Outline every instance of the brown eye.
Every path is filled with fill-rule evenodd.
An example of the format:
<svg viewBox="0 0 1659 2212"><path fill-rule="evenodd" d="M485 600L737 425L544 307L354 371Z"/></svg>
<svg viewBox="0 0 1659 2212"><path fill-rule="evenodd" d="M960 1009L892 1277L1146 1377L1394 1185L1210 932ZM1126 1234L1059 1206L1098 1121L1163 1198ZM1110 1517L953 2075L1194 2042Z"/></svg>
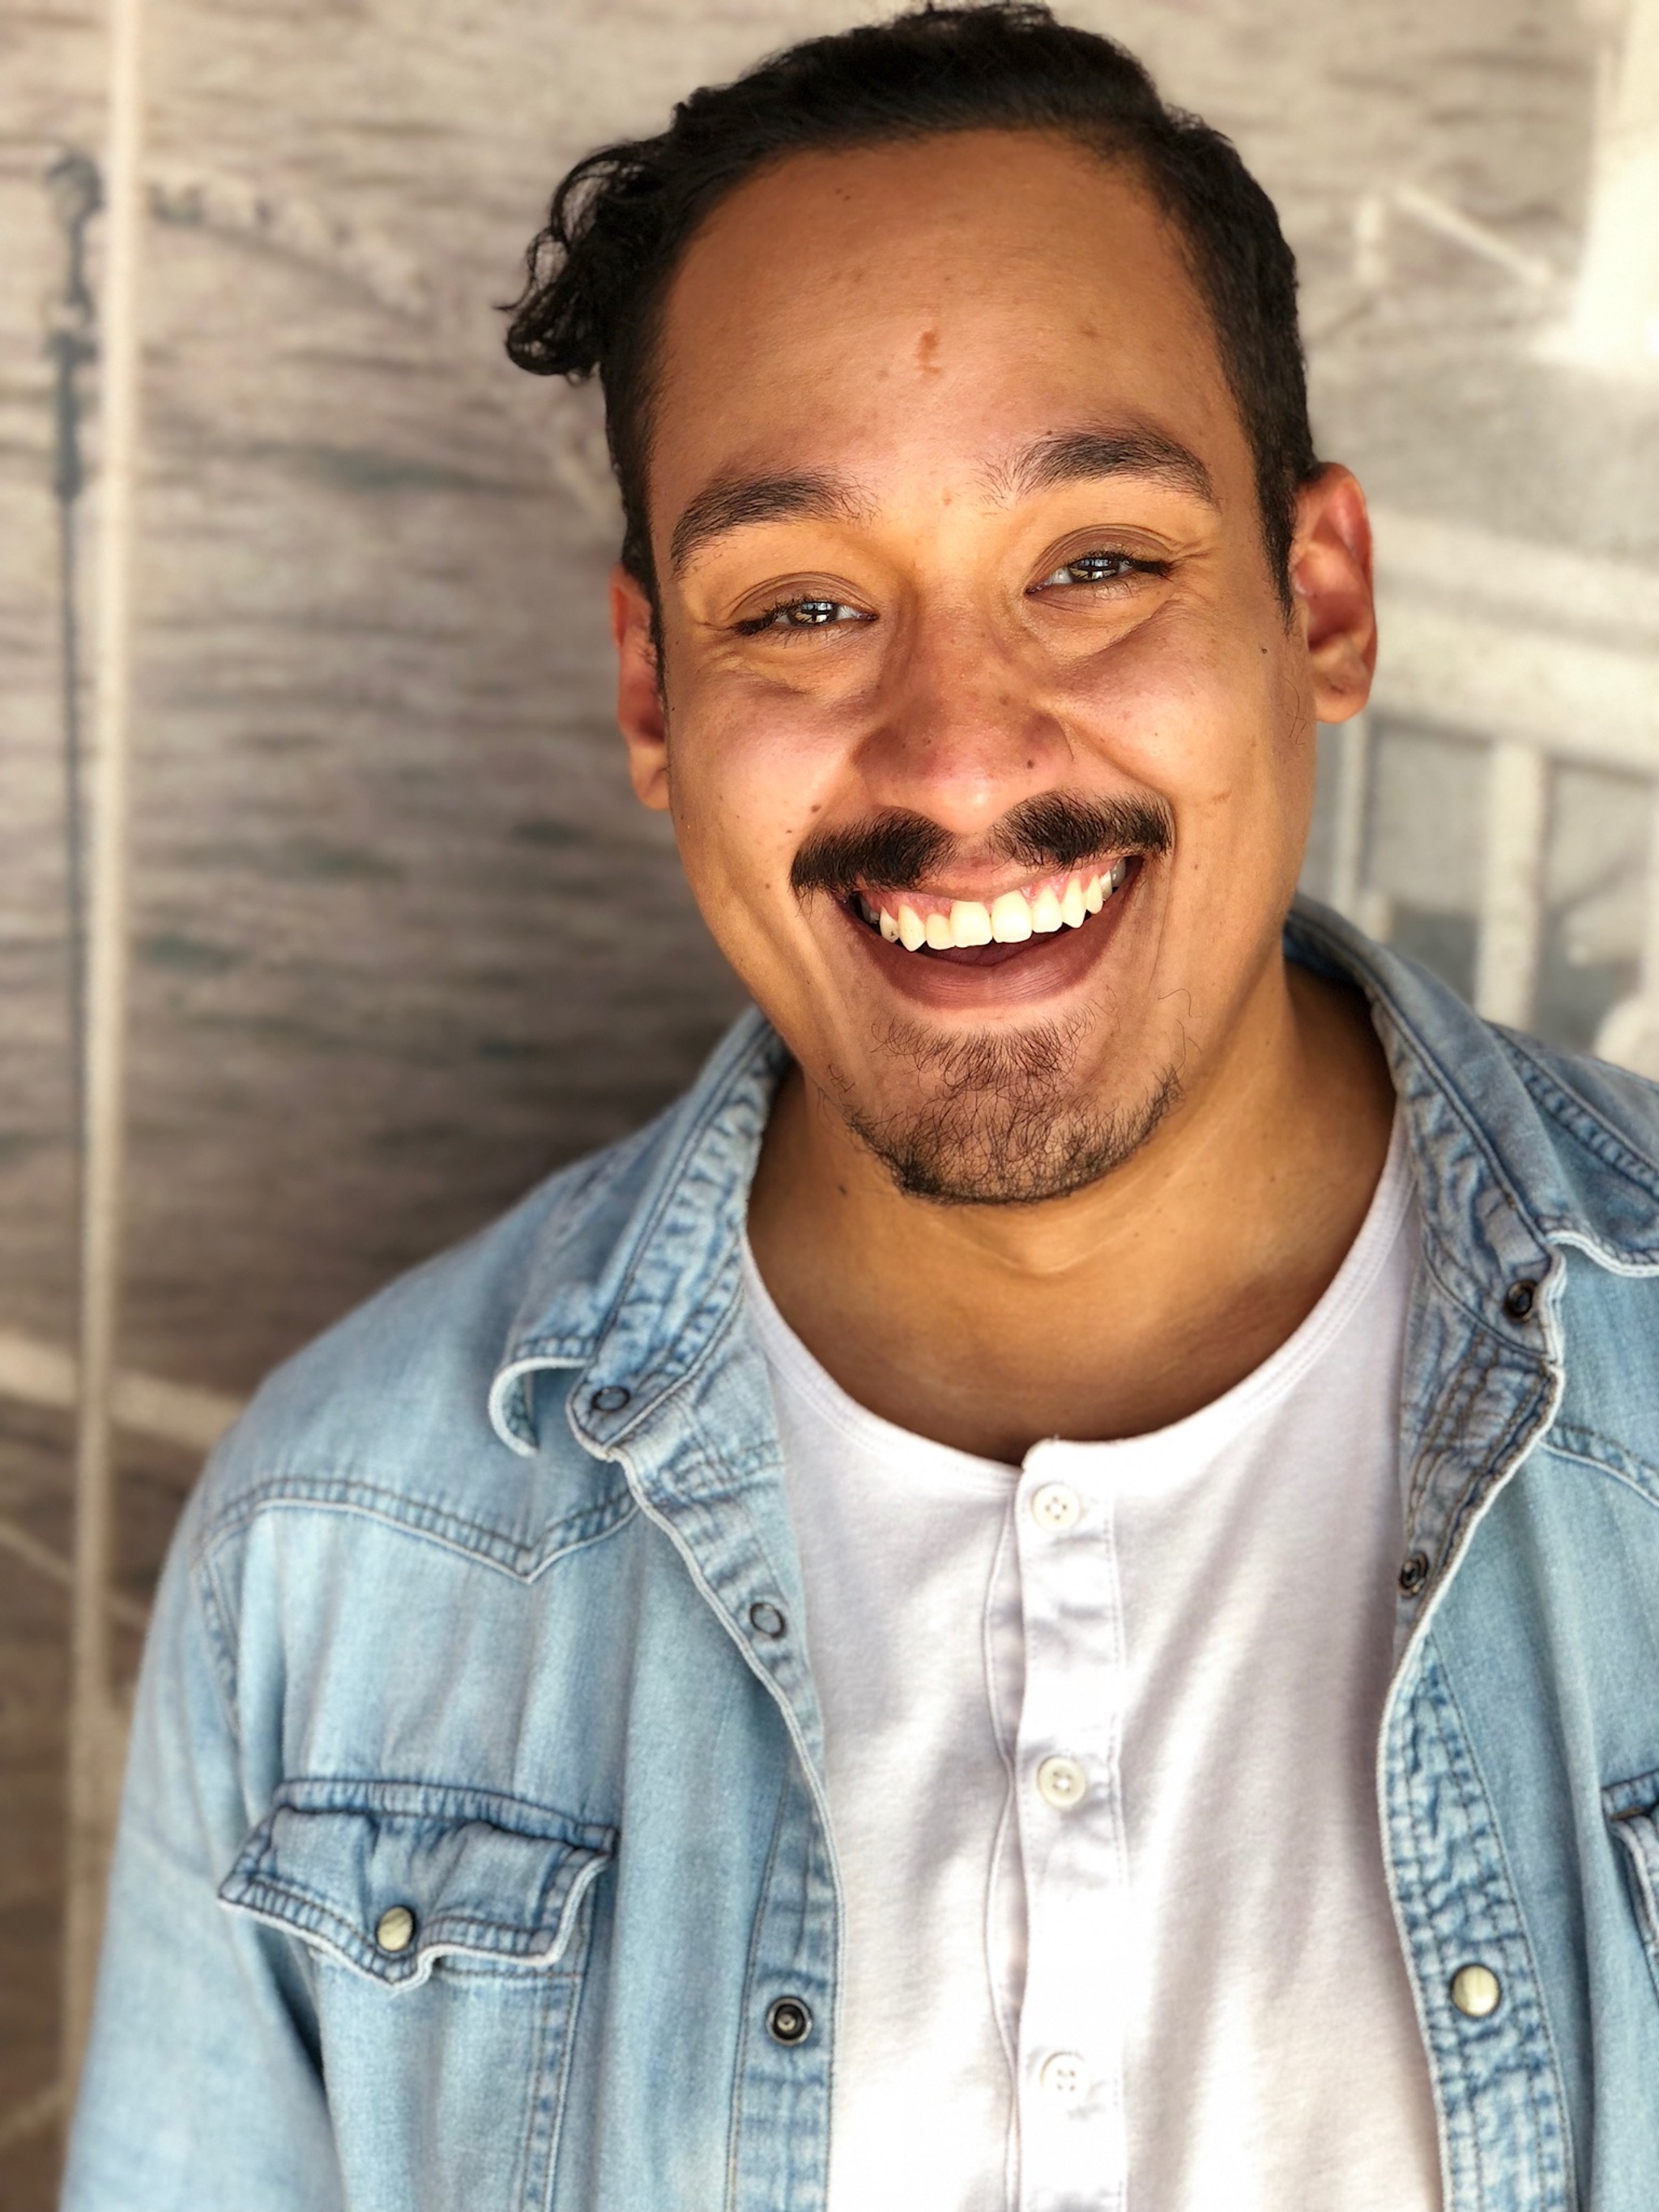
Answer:
<svg viewBox="0 0 1659 2212"><path fill-rule="evenodd" d="M1157 570L1158 564L1140 561L1123 553L1097 551L1077 556L1042 580L1040 587L1097 585L1115 582L1133 574Z"/></svg>
<svg viewBox="0 0 1659 2212"><path fill-rule="evenodd" d="M756 617L738 622L735 626L739 634L751 635L768 631L784 632L821 629L845 623L866 622L871 618L849 604L822 597L811 596L782 601Z"/></svg>

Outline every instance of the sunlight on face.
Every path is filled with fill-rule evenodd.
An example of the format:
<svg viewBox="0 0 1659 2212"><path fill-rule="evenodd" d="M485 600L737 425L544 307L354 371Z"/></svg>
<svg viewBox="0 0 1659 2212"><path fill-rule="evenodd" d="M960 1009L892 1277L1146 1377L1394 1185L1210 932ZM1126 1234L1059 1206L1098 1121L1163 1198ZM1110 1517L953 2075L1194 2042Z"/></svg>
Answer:
<svg viewBox="0 0 1659 2212"><path fill-rule="evenodd" d="M652 454L652 514L664 653L659 709L643 599L620 586L625 726L641 795L672 810L688 877L716 939L817 1085L911 1188L957 1198L1032 1198L1092 1179L1138 1145L1180 1091L1209 1079L1271 960L1296 876L1311 800L1316 689L1301 623L1287 623L1266 560L1250 453L1179 242L1133 173L1061 140L983 132L788 161L734 192L695 239L667 301Z"/></svg>

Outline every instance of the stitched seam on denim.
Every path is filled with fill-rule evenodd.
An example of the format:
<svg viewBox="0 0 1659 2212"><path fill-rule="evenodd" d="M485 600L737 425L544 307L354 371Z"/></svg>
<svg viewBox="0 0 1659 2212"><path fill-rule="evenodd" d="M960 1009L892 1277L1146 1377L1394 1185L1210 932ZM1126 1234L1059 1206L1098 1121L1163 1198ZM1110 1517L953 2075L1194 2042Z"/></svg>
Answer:
<svg viewBox="0 0 1659 2212"><path fill-rule="evenodd" d="M273 1476L238 1495L210 1525L203 1543L215 1548L246 1529L266 1511L289 1510L353 1514L530 1583L559 1559L614 1532L636 1509L626 1488L550 1524L550 1533L563 1540L532 1547L435 1504L349 1478ZM467 1534L488 1541L467 1542Z"/></svg>
<svg viewBox="0 0 1659 2212"><path fill-rule="evenodd" d="M1418 1449L1417 1466L1422 1472L1414 1478L1408 1504L1408 1519L1413 1517L1427 1497L1441 1460L1446 1455L1445 1441L1449 1435L1455 1437L1461 1428L1462 1409L1477 1397L1491 1369L1477 1370L1475 1346L1472 1341L1458 1359L1448 1389L1440 1393Z"/></svg>
<svg viewBox="0 0 1659 2212"><path fill-rule="evenodd" d="M739 2154L747 2075L746 2055L750 2038L751 2003L754 1996L762 1933L785 1824L792 1778L786 1765L779 1791L778 1802L757 1898L746 1959L738 2051L738 2078L729 2126L726 2197L726 2212L734 2212L737 2198Z"/></svg>
<svg viewBox="0 0 1659 2212"><path fill-rule="evenodd" d="M1357 976L1346 962L1337 962L1351 981L1357 983L1371 1005L1382 1005L1399 1037L1409 1041L1425 1073L1432 1074L1432 1088L1440 1103L1461 1124L1472 1146L1486 1164L1494 1184L1507 1198L1522 1219L1542 1239L1540 1226L1507 1176L1484 1127L1435 1050L1429 1044L1382 978L1374 973ZM1287 918L1286 929L1306 933L1322 950L1328 940L1319 925L1299 915Z"/></svg>
<svg viewBox="0 0 1659 2212"><path fill-rule="evenodd" d="M434 1933L414 1951L391 1965L360 1927L295 1881L263 1875L228 1880L219 1893L222 1903L249 1911L290 1938L317 1937L341 1959L386 1986L396 1989L428 1981L447 1955L474 1956L560 1978L569 1975L558 1940L564 1915L551 1927L519 1932L545 1942L543 1948L484 1942L482 1936L496 1926L455 1911L440 1913L430 1924Z"/></svg>
<svg viewBox="0 0 1659 2212"><path fill-rule="evenodd" d="M1616 1817L1609 1820L1617 1837L1627 1896L1633 1887L1636 1894L1631 1905L1651 1978L1659 1991L1659 1897L1656 1897L1652 1869L1636 1834L1633 1821ZM1603 1792L1604 1808L1608 1793Z"/></svg>
<svg viewBox="0 0 1659 2212"><path fill-rule="evenodd" d="M349 1475L294 1474L271 1474L249 1487L240 1489L209 1526L206 1541L245 1524L266 1504L284 1502L360 1506L362 1510L428 1529L453 1532L457 1541L470 1534L502 1550L521 1554L533 1548L495 1527L457 1512L439 1500L426 1498ZM575 1524L613 1502L606 1499L565 1517ZM556 1530L566 1523L553 1522Z"/></svg>
<svg viewBox="0 0 1659 2212"><path fill-rule="evenodd" d="M1606 1817L1615 1821L1633 1809L1659 1812L1659 1769L1655 1769L1602 1788L1601 1795Z"/></svg>
<svg viewBox="0 0 1659 2212"><path fill-rule="evenodd" d="M1491 1849L1503 1876L1497 1902L1515 1923L1512 1938L1524 1955L1528 1972L1528 2012L1549 2049L1549 2075L1559 2091L1559 2062L1549 2020L1541 1999L1541 1981L1508 1852L1462 1709L1449 1677L1441 1670L1438 1685L1446 1706L1457 1717L1459 1748L1468 1771L1471 1789L1478 1790L1478 1803ZM1561 2105L1544 2101L1542 2094L1546 2069L1523 2051L1522 2065L1528 2100L1533 2111L1538 2156L1542 2160L1552 2147L1559 2147L1558 2114ZM1541 2192L1550 2178L1540 2166L1534 2174Z"/></svg>
<svg viewBox="0 0 1659 2212"><path fill-rule="evenodd" d="M558 1982L570 1978L576 1971L567 1964L563 1952L556 1958L546 1953L505 1954L440 1946L433 1955L432 1976L443 1981L477 1984L516 1990L534 1982Z"/></svg>
<svg viewBox="0 0 1659 2212"><path fill-rule="evenodd" d="M580 1973L573 1972L564 2007L565 2018L562 2055L551 2129L548 2146L542 2212L551 2212L556 2180L558 2158L567 2108L569 2077L572 2067L582 1999L586 1986L586 1949L591 1948L591 1906L588 1907L589 1943L583 1948Z"/></svg>
<svg viewBox="0 0 1659 2212"><path fill-rule="evenodd" d="M1553 2187L1556 2203L1566 2202L1571 2165L1569 2145L1563 2142L1565 2104L1559 2057L1549 2018L1542 2002L1540 1977L1508 1855L1463 1711L1445 1669L1436 1661L1430 1668L1429 1689L1469 1832L1483 1833L1487 1850L1497 1862L1496 1875L1481 1870L1480 1884L1495 1929L1512 1920L1513 1934L1498 1936L1506 1951L1513 1943L1523 1954L1528 1975L1525 2009L1548 2050L1548 2067L1540 2065L1522 2044L1518 2055L1534 2128L1534 2177L1541 2199L1547 2202ZM1553 2100L1543 2095L1547 2077L1556 2091ZM1443 1714L1455 1716L1456 1730L1449 1729ZM1557 2171L1551 2172L1547 2161L1553 2150ZM1522 2036L1522 2022L1516 2021L1516 2035Z"/></svg>
<svg viewBox="0 0 1659 2212"><path fill-rule="evenodd" d="M1585 1466L1626 1485L1651 1504L1659 1506L1659 1469L1613 1440L1581 1424L1555 1424L1549 1432L1547 1448L1552 1454Z"/></svg>
<svg viewBox="0 0 1659 2212"><path fill-rule="evenodd" d="M1529 1424L1535 1424L1540 1407L1548 1403L1551 1378L1547 1371L1540 1376L1535 1370L1532 1387L1491 1453L1485 1471L1464 1493L1448 1523L1442 1547L1442 1558L1449 1559L1456 1553L1463 1532L1479 1515L1501 1474L1505 1483L1519 1473L1532 1451L1540 1446L1549 1431L1540 1427L1525 1452L1511 1459L1512 1449Z"/></svg>
<svg viewBox="0 0 1659 2212"><path fill-rule="evenodd" d="M514 2192L521 2203L528 2203L535 2177L532 2164L538 2130L543 2077L547 2065L548 2043L554 1999L559 1993L550 1982L537 1990L537 2023L534 2046L534 2062L525 2108L519 2160L522 2185Z"/></svg>
<svg viewBox="0 0 1659 2212"><path fill-rule="evenodd" d="M1628 1146L1622 1136L1555 1070L1541 1064L1515 1034L1500 1029L1494 1033L1516 1065L1524 1084L1552 1118L1560 1122L1603 1165L1619 1174L1650 1199L1659 1200L1659 1168Z"/></svg>
<svg viewBox="0 0 1659 2212"><path fill-rule="evenodd" d="M1458 1248L1443 1237L1431 1221L1431 1235L1420 1250L1419 1265L1443 1297L1485 1340L1504 1348L1526 1348L1495 1328L1482 1295L1487 1287L1473 1270L1464 1266ZM1441 1262L1452 1261L1468 1285L1467 1291Z"/></svg>
<svg viewBox="0 0 1659 2212"><path fill-rule="evenodd" d="M231 1741L240 1748L240 1733L236 1707L238 1678L234 1646L226 1625L224 1603L216 1582L216 1553L210 1555L199 1548L189 1565L187 1583L197 1605L205 1640L208 1644L216 1692Z"/></svg>
<svg viewBox="0 0 1659 2212"><path fill-rule="evenodd" d="M1470 1410L1488 1389L1510 1349L1489 1329L1482 1327L1477 1338L1460 1357L1449 1389L1440 1395L1431 1425L1425 1430L1419 1451L1419 1464L1428 1464L1429 1474L1413 1486L1408 1506L1413 1514L1427 1494L1435 1469L1441 1462L1455 1461ZM1440 1548L1443 1557L1454 1547L1455 1530L1483 1492L1483 1482L1489 1479L1494 1455L1488 1454L1486 1462L1486 1474L1464 1492L1455 1519L1449 1520ZM1528 1415L1525 1405L1502 1437L1499 1449L1504 1449Z"/></svg>
<svg viewBox="0 0 1659 2212"><path fill-rule="evenodd" d="M687 1364L678 1369L671 1363L659 1363L635 1377L633 1387L640 1403L638 1413L616 1431L615 1442L621 1443L632 1437L645 1421L698 1377L718 1346L724 1343L742 1303L742 1269L732 1268L732 1290L721 1305L715 1289L700 1301L672 1341L676 1351L690 1341L696 1345ZM701 1342L696 1342L698 1329L704 1331ZM716 1287L720 1270L715 1269Z"/></svg>
<svg viewBox="0 0 1659 2212"><path fill-rule="evenodd" d="M427 1984L449 1956L481 1957L499 1964L518 1964L524 1976L562 1981L568 1978L568 1971L543 1953L504 1954L470 1952L457 1942L423 1946L404 1963L410 1971L388 1970L375 1946L331 1912L311 1910L298 1915L283 1908L289 1901L279 1884L250 1883L234 1890L228 1881L219 1892L220 1904L244 1911L289 1942L297 1943L303 1959L315 1963L319 1958L365 1976L383 1989L397 1992Z"/></svg>
<svg viewBox="0 0 1659 2212"><path fill-rule="evenodd" d="M538 1843L559 1843L584 1852L604 1856L614 1852L618 1831L608 1824L581 1821L544 1802L465 1784L441 1784L391 1777L302 1775L285 1778L272 1795L271 1812L370 1814L380 1818L419 1822L477 1822L516 1838Z"/></svg>
<svg viewBox="0 0 1659 2212"><path fill-rule="evenodd" d="M718 1495L688 1497L678 1492L673 1493L676 1510L705 1550L723 1536L721 1505L728 1501ZM769 1673L783 1680L787 1676L798 1678L804 1665L795 1638L781 1646L769 1641L759 1654ZM782 1589L782 1578L769 1549L750 1522L748 1532L748 1542L763 1569L763 1579L767 1589L776 1593ZM717 1591L716 1595L724 1602L724 1591Z"/></svg>
<svg viewBox="0 0 1659 2212"><path fill-rule="evenodd" d="M775 1033L763 1027L747 1049L729 1070L723 1091L689 1127L662 1170L658 1194L646 1219L634 1229L634 1243L623 1278L612 1304L596 1331L596 1340L603 1340L629 1299L647 1255L654 1243L658 1226L671 1206L684 1197L684 1168L690 1158L702 1145L713 1126L731 1107L733 1093L752 1069L771 1054ZM684 1376L674 1377L671 1370L660 1370L667 1375L665 1397ZM682 1335L689 1335L700 1308L694 1310ZM618 1442L637 1425L631 1422L617 1434Z"/></svg>
<svg viewBox="0 0 1659 2212"><path fill-rule="evenodd" d="M450 1930L459 1931L458 1940L472 1936L482 1951L493 1957L520 1958L538 1955L523 1947L557 1935L562 1911L550 1922L510 1922L450 1905L441 1905L424 1922L422 1940L410 1964L449 1939ZM329 1899L294 1875L263 1870L246 1878L250 1887L261 1890L270 1898L287 1898L303 1911L313 1911L320 1921L349 1931L353 1947L373 1953L376 1948L359 1923L344 1917Z"/></svg>
<svg viewBox="0 0 1659 2212"><path fill-rule="evenodd" d="M1450 2022L1442 2025L1445 1999L1446 1960L1443 1940L1431 1910L1427 1918L1427 1930L1436 1966L1435 2004L1437 2032L1435 2042L1443 2063L1449 2057L1459 2093L1457 2141L1464 2160L1472 2160L1480 2205L1484 2208L1489 2200L1481 2154L1479 2124L1474 2112L1473 2053ZM1419 1676L1418 1692L1425 1702L1419 1724L1432 1721L1444 1744L1444 1732L1440 1729L1431 1676L1434 1664L1426 1657ZM1426 1860L1419 1854L1419 1896L1426 1887Z"/></svg>
<svg viewBox="0 0 1659 2212"><path fill-rule="evenodd" d="M659 1133L659 1126L672 1112L672 1104L638 1130L629 1133L588 1159L574 1163L550 1179L556 1186L562 1185L542 1226L542 1235L549 1240L545 1257L552 1257L581 1232L592 1203L604 1196L649 1149Z"/></svg>
<svg viewBox="0 0 1659 2212"><path fill-rule="evenodd" d="M1468 2123L1467 2109L1455 2109L1448 2075L1461 2065L1462 2053L1455 2051L1453 2067L1447 2068L1444 2040L1439 2027L1437 1988L1432 2008L1425 2001L1424 1954L1431 1953L1437 1981L1440 1953L1431 1912L1424 1905L1427 1888L1425 1838L1419 1832L1414 1792L1423 1786L1422 1717L1419 1702L1424 1667L1419 1655L1415 1690L1401 1711L1397 1743L1403 1764L1402 1787L1389 1794L1384 1808L1395 1875L1395 1886L1411 1954L1408 1969L1419 2011L1439 2130L1449 2168L1455 2154L1459 2156ZM1454 2212L1449 2195L1446 2212Z"/></svg>

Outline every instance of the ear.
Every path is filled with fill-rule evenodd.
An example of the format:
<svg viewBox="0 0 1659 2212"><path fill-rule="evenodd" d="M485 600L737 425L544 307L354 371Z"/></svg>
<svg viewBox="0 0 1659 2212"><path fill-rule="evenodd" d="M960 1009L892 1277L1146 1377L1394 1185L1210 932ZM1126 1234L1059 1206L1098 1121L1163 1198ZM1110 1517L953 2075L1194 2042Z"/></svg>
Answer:
<svg viewBox="0 0 1659 2212"><path fill-rule="evenodd" d="M1369 697L1376 652L1376 628L1372 588L1370 529L1363 492L1350 471L1331 463L1298 494L1296 531L1291 556L1291 580L1313 678L1318 720L1338 724L1359 713Z"/></svg>
<svg viewBox="0 0 1659 2212"><path fill-rule="evenodd" d="M649 600L638 581L619 565L612 572L609 590L611 629L618 659L617 719L627 749L630 779L635 795L647 808L665 812L670 805L665 717Z"/></svg>

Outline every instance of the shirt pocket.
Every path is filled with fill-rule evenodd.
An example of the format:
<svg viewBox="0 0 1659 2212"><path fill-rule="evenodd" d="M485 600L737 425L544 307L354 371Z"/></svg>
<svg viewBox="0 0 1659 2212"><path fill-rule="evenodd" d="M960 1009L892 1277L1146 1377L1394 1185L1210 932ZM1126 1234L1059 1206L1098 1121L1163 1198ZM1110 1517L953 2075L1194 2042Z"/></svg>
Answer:
<svg viewBox="0 0 1659 2212"><path fill-rule="evenodd" d="M1659 1984L1659 1769L1603 1789L1602 1805L1610 1826L1623 1850L1641 1936L1656 1984Z"/></svg>
<svg viewBox="0 0 1659 2212"><path fill-rule="evenodd" d="M587 1900L615 1853L615 1832L499 1794L418 1784L309 1779L284 1782L219 1890L221 1902L302 1943L312 1955L323 2075L349 2203L406 2212L541 2206L550 2202L592 1917Z"/></svg>

